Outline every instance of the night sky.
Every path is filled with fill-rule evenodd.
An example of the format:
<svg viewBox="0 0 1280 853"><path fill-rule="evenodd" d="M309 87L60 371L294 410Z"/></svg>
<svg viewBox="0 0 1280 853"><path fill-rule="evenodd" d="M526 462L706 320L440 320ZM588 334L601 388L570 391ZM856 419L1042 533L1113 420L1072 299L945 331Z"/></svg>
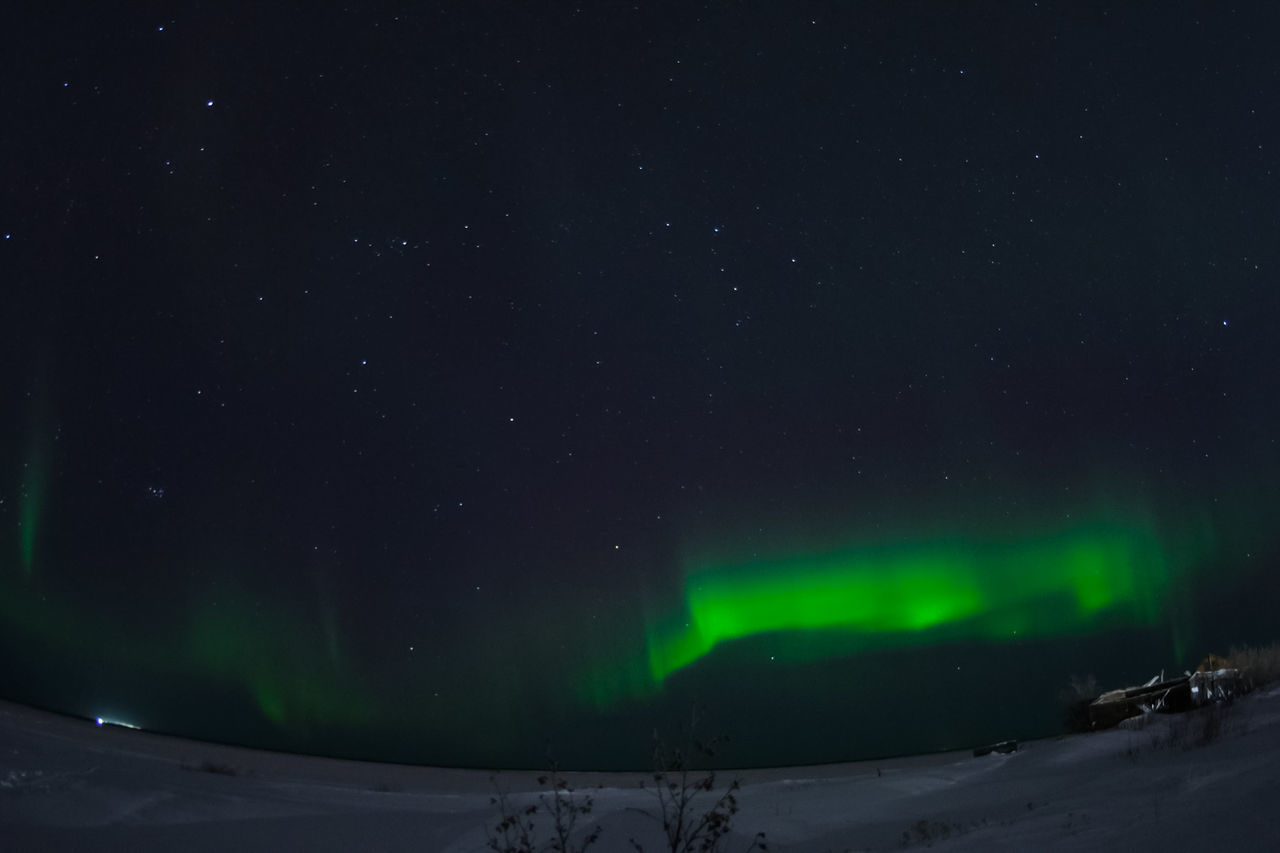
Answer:
<svg viewBox="0 0 1280 853"><path fill-rule="evenodd" d="M92 7L14 19L5 28L0 220L0 697L188 736L308 752L452 765L519 766L645 767L654 729L674 737L696 705L733 766L817 762L936 749L1058 731L1061 690L1075 673L1118 687L1276 633L1279 489L1280 66L1275 5L1012 3L349 4L342 9L187 2L162 13Z"/></svg>

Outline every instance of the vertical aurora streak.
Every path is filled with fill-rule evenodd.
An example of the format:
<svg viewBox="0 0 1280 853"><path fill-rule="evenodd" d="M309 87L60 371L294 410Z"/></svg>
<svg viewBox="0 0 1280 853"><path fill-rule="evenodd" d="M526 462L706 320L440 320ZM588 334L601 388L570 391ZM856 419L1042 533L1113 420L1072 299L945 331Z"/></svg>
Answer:
<svg viewBox="0 0 1280 853"><path fill-rule="evenodd" d="M24 464L19 493L19 559L24 578L29 580L33 575L40 522L45 500L46 486L46 468L42 443L34 430L28 449L27 460Z"/></svg>
<svg viewBox="0 0 1280 853"><path fill-rule="evenodd" d="M253 700L263 718L279 728L305 732L322 725L344 724L368 719L377 703L363 691L338 643L332 617L322 613L318 619L285 601L276 601L265 607L254 606L249 591L224 589L222 605L197 608L190 618L181 657L211 680L242 688Z"/></svg>
<svg viewBox="0 0 1280 853"><path fill-rule="evenodd" d="M23 487L19 520L20 530L19 542L20 564L25 578L30 579L34 569L36 540L43 495L43 485L41 473L35 470Z"/></svg>

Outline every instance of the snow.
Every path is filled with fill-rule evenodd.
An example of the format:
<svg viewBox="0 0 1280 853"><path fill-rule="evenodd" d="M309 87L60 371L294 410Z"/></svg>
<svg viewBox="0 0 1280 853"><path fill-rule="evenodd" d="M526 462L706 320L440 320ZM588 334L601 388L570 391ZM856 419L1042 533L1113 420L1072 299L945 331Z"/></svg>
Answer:
<svg viewBox="0 0 1280 853"><path fill-rule="evenodd" d="M774 851L897 850L930 847L949 850L1105 850L1138 845L1184 849L1196 844L1239 850L1280 849L1280 824L1270 818L1276 790L1280 790L1280 687L1238 700L1229 707L1147 718L1108 732L1029 742L1016 753L975 758L969 752L817 767L720 772L719 781L742 780L729 851L744 850L759 830ZM407 850L452 853L486 850L484 827L495 819L494 784L501 786L514 805L537 801L537 772L458 770L375 764L275 754L172 738L81 721L0 702L0 836L5 850ZM595 807L579 828L604 827L595 851L630 851L633 837L649 851L660 851L658 825L642 813L654 809L653 795L639 787L646 774L573 773L567 777L578 793L592 795Z"/></svg>

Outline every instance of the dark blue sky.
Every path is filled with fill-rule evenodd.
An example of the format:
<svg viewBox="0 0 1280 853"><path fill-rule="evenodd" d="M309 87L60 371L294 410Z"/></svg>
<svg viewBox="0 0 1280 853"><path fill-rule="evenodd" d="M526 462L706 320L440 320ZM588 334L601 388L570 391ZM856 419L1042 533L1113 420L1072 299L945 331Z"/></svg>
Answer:
<svg viewBox="0 0 1280 853"><path fill-rule="evenodd" d="M189 2L166 12L48 11L17 20L6 34L0 261L4 282L0 524L4 695L95 717L105 705L165 730L293 748L462 764L537 762L549 737L573 764L635 762L651 731L700 701L738 738L738 763L835 759L994 737L983 691L1016 680L1036 687L1000 698L1002 731L1055 726L1054 692L1074 671L1135 680L1235 642L1269 640L1276 495L1277 72L1274 10L1158 4L1009 3L977 10L946 4L604 4L536 9L505 3L235 9ZM1151 615L1108 619L1007 644L946 634L806 646L806 634L751 638L720 649L668 684L645 683L646 646L681 604L694 564L793 558L875 542L891 548L940 536L1020 539L1083 517L1153 530L1172 568ZM1009 680L898 682L893 673L927 659L941 672L996 659ZM871 672L887 698L873 739L847 735L849 707ZM969 709L944 723L926 714L885 736L894 719L959 689ZM784 670L756 668L775 642L809 648Z"/></svg>

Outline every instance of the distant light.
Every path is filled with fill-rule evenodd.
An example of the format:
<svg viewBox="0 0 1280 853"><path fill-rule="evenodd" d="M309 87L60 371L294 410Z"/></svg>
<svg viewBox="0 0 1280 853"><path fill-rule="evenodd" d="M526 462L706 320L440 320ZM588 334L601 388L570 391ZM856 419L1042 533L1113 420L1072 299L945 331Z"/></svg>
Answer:
<svg viewBox="0 0 1280 853"><path fill-rule="evenodd" d="M100 726L114 726L134 730L140 730L140 726L126 722L107 718L95 717L96 723Z"/></svg>
<svg viewBox="0 0 1280 853"><path fill-rule="evenodd" d="M211 107L214 105L214 101L211 99L206 101L206 107Z"/></svg>

